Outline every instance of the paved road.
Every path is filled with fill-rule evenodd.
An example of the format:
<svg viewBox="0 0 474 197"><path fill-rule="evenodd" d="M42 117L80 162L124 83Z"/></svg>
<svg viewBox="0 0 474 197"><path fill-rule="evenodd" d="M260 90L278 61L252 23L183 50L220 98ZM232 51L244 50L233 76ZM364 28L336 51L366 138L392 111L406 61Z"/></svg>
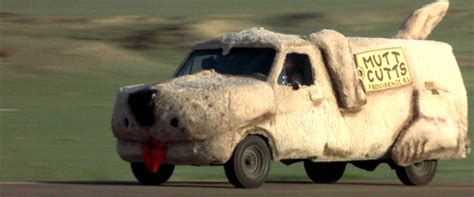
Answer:
<svg viewBox="0 0 474 197"><path fill-rule="evenodd" d="M401 196L405 197L410 196L474 196L474 183L442 183L436 182L424 187L412 187L404 186L396 182L388 182L380 183L363 181L343 182L335 184L314 184L307 182L270 182L257 189L236 189L226 182L173 182L160 186L143 186L133 182L100 182L68 181L70 182L14 182L10 183L6 182L0 183L0 196L3 197L51 196L98 196L102 197L113 196L198 196L202 197L213 196L243 196L247 197L258 196L289 196L293 197L298 196L381 196L385 197L394 196Z"/></svg>

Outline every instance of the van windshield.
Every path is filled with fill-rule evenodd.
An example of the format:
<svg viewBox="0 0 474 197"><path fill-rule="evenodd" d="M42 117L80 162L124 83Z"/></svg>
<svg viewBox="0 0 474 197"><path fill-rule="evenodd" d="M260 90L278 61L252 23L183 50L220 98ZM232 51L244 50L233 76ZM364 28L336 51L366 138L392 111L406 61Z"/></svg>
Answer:
<svg viewBox="0 0 474 197"><path fill-rule="evenodd" d="M193 52L178 73L177 76L193 74L203 70L209 70L213 69L217 72L222 74L233 75L253 76L254 77L262 80L266 80L274 59L276 52L274 49L268 48L232 48L228 54L224 55L222 49L204 50L198 50Z"/></svg>

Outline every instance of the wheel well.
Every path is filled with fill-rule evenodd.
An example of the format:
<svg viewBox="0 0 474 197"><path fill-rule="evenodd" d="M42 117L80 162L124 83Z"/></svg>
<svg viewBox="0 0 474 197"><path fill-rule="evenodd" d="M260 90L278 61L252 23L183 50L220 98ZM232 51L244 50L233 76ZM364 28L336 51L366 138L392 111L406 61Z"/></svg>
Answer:
<svg viewBox="0 0 474 197"><path fill-rule="evenodd" d="M260 131L261 132L251 132L243 138L241 139L244 139L249 136L257 136L264 140L271 153L271 158L274 159L275 157L274 141L271 139L269 139L268 135Z"/></svg>

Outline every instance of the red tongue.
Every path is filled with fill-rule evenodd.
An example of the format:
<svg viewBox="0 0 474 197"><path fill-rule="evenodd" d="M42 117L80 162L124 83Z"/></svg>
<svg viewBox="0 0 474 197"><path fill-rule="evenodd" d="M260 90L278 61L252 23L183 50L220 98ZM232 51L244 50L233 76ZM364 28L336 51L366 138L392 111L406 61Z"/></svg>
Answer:
<svg viewBox="0 0 474 197"><path fill-rule="evenodd" d="M143 158L146 166L149 171L153 172L157 172L161 164L165 159L166 158L167 146L166 142L163 142L157 139L150 138L150 139L146 141L142 144L142 148Z"/></svg>

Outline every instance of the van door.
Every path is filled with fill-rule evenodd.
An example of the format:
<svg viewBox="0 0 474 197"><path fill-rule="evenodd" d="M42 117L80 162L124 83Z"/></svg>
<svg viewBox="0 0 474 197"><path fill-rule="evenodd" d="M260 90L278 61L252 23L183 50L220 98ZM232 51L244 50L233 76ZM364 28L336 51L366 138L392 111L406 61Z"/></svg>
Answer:
<svg viewBox="0 0 474 197"><path fill-rule="evenodd" d="M276 145L278 152L286 159L306 158L316 156L323 150L320 144L324 144L325 138L324 133L316 132L313 128L318 121L315 121L324 114L318 109L322 99L322 94L317 85L316 80L317 75L310 57L307 52L289 52L291 53L281 54L284 60L280 62L279 71L277 82L275 86L275 94L277 106L277 113L275 121L276 139L281 139Z"/></svg>
<svg viewBox="0 0 474 197"><path fill-rule="evenodd" d="M330 80L321 57L319 51L307 50L309 51L299 51L280 54L280 66L276 69L280 70L274 89L277 106L277 114L275 120L275 139L280 139L276 144L277 150L282 159L310 159L322 161L343 160L350 157L350 133L340 113Z"/></svg>

